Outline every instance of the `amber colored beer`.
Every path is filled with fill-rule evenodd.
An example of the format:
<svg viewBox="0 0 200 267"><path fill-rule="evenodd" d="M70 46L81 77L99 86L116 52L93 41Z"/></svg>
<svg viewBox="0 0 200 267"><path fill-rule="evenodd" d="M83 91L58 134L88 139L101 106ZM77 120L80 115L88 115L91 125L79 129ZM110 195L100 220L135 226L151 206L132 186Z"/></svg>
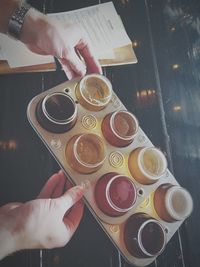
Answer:
<svg viewBox="0 0 200 267"><path fill-rule="evenodd" d="M80 173L86 174L95 172L96 171L101 168L104 162L106 155L104 144L100 136L99 136L95 134L80 134L72 137L68 143L66 147L66 158L70 166L76 171Z"/></svg>
<svg viewBox="0 0 200 267"><path fill-rule="evenodd" d="M124 214L130 210L134 205L137 197L136 188L133 182L129 177L113 172L104 175L99 179L95 187L95 197L97 205L101 211L103 211L106 215L113 216L120 216Z"/></svg>
<svg viewBox="0 0 200 267"><path fill-rule="evenodd" d="M101 110L107 106L112 96L112 86L110 82L105 76L97 74L91 74L84 76L77 85L76 88L76 96L79 103L85 108L92 111L97 111Z"/></svg>
<svg viewBox="0 0 200 267"><path fill-rule="evenodd" d="M42 127L51 132L60 133L65 132L69 130L75 125L77 118L77 107L73 99L68 95L62 92L56 92L58 93L53 93L46 96L38 103L36 111L36 115L38 120Z"/></svg>
<svg viewBox="0 0 200 267"><path fill-rule="evenodd" d="M112 113L110 113L106 115L102 122L102 132L106 140L112 145L118 147L123 147L128 145L132 142L134 138L137 133L139 127L138 122L138 121L134 115L129 112L125 110L120 110Z"/></svg>
<svg viewBox="0 0 200 267"><path fill-rule="evenodd" d="M187 190L180 186L167 183L168 184L163 184L159 186L156 190L154 194L154 207L159 217L165 221L170 222L176 221L180 221L186 219L191 213L193 209L193 202L192 198L190 194Z"/></svg>
<svg viewBox="0 0 200 267"><path fill-rule="evenodd" d="M132 151L129 156L128 163L129 169L131 173L135 180L142 184L152 184L158 181L166 171L167 167L167 162L165 157L163 153L158 149L154 147L141 147Z"/></svg>
<svg viewBox="0 0 200 267"><path fill-rule="evenodd" d="M125 245L130 254L136 257L141 258L149 258L157 256L164 250L166 242L166 235L163 226L155 219L144 213L136 213L129 217L125 225L124 230L124 239Z"/></svg>

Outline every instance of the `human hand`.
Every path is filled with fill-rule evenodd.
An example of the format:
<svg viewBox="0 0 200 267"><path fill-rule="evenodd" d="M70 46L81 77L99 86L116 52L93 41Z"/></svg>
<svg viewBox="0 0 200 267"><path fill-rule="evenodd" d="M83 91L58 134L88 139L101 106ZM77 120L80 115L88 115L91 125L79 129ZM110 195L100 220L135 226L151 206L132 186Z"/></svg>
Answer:
<svg viewBox="0 0 200 267"><path fill-rule="evenodd" d="M33 9L30 9L26 16L22 30L20 40L25 43L30 50L36 53L46 55L52 55L56 57L60 62L69 80L78 76L83 76L87 73L101 73L102 71L99 63L95 56L91 46L86 32L77 25L73 24L64 25L58 21L44 15ZM81 56L83 60L80 59L80 55Z"/></svg>
<svg viewBox="0 0 200 267"><path fill-rule="evenodd" d="M83 202L80 200L83 194L83 186L78 186L72 187L63 194L66 179L62 171L60 171L52 176L47 182L36 200L30 201L23 204L19 203L10 203L0 208L0 259L9 254L15 251L23 249L48 248L61 247L68 243L78 226L83 214Z"/></svg>

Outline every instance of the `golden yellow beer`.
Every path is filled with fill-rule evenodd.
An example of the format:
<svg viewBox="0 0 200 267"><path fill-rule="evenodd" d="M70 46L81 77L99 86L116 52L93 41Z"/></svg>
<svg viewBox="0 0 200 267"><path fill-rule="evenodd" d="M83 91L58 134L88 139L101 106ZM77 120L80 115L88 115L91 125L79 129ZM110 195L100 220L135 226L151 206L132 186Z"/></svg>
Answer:
<svg viewBox="0 0 200 267"><path fill-rule="evenodd" d="M97 74L91 74L83 77L77 85L76 88L76 96L79 103L85 108L92 111L97 111L101 110L107 106L112 96L112 86L110 82L105 76Z"/></svg>
<svg viewBox="0 0 200 267"><path fill-rule="evenodd" d="M167 167L167 162L165 157L163 153L158 149L154 147L139 147L131 152L129 156L128 163L129 169L133 178L142 184L152 184L158 181L166 171Z"/></svg>

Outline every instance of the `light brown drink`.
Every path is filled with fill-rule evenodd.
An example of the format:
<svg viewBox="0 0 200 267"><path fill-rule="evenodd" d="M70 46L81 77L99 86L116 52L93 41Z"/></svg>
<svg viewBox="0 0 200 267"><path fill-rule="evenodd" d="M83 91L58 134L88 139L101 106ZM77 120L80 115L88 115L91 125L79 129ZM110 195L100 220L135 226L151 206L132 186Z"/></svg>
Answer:
<svg viewBox="0 0 200 267"><path fill-rule="evenodd" d="M81 135L76 135L70 139L70 140L67 145L66 150L66 158L70 166L75 170L80 173L85 173L85 174L94 172L98 170L102 166L106 156L104 144L100 136L99 136L95 134L79 134Z"/></svg>
<svg viewBox="0 0 200 267"><path fill-rule="evenodd" d="M135 116L131 113L125 110L121 110L110 113L103 119L102 124L102 132L107 141L112 145L118 147L123 147L128 145L132 142L134 138L137 133L139 126L138 122Z"/></svg>
<svg viewBox="0 0 200 267"><path fill-rule="evenodd" d="M168 222L179 221L186 219L191 213L193 209L193 202L190 193L185 189L184 188L177 185L170 184L168 183L169 184L164 184L158 187L155 192L154 195L154 207L159 217L164 220Z"/></svg>

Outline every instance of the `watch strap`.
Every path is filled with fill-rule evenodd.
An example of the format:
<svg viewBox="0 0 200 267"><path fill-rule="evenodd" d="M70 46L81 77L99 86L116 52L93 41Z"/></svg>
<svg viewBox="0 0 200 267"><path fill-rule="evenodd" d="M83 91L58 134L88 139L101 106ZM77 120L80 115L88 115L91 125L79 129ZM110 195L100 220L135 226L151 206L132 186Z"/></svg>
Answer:
<svg viewBox="0 0 200 267"><path fill-rule="evenodd" d="M22 2L20 6L15 10L11 17L9 21L8 28L8 35L9 35L15 38L15 39L19 39L21 31L24 21L24 19L28 11L31 7L31 5L25 2Z"/></svg>

